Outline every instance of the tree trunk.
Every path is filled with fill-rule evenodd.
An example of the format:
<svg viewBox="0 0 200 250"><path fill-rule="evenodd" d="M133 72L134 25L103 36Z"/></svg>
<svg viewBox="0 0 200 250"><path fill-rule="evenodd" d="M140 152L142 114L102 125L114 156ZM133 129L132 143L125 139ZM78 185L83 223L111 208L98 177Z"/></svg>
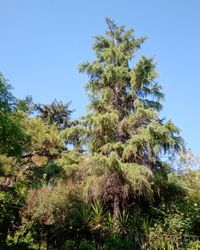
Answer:
<svg viewBox="0 0 200 250"><path fill-rule="evenodd" d="M47 250L55 250L54 245L54 241L52 237L51 229L50 227L47 231L46 240L47 246Z"/></svg>
<svg viewBox="0 0 200 250"><path fill-rule="evenodd" d="M117 111L119 111L121 104L120 91L118 86L117 85L114 87L115 99L115 107Z"/></svg>
<svg viewBox="0 0 200 250"><path fill-rule="evenodd" d="M113 210L113 214L115 219L118 219L120 212L120 201L119 196L120 195L116 194L114 196Z"/></svg>
<svg viewBox="0 0 200 250"><path fill-rule="evenodd" d="M54 250L55 249L54 246L53 242L51 242L51 239L50 241L47 235L47 250Z"/></svg>

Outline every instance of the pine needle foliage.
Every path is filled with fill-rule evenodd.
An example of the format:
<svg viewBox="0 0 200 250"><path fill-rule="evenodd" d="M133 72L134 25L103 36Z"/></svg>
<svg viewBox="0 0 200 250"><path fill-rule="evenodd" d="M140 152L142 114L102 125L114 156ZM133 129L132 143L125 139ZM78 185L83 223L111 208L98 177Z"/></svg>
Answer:
<svg viewBox="0 0 200 250"><path fill-rule="evenodd" d="M106 202L110 201L112 205L114 215L118 217L125 201L131 196L150 201L152 197L152 181L155 176L162 175L166 177L169 169L167 165L162 160L164 154L172 154L180 149L182 145L182 139L179 135L179 129L174 125L172 121L166 121L159 117L159 112L162 108L162 102L164 95L162 91L162 87L157 81L158 74L156 70L156 64L153 58L142 56L136 63L134 59L136 54L147 37L136 38L134 30L129 30L124 26L119 26L112 20L106 17L107 29L104 35L95 37L95 41L93 45L93 49L95 53L95 60L91 62L85 62L80 65L80 72L87 73L89 80L86 85L86 90L90 99L89 112L84 118L84 123L88 133L89 150L92 156L91 173L88 177L85 187L86 193L91 197L101 198Z"/></svg>
<svg viewBox="0 0 200 250"><path fill-rule="evenodd" d="M137 163L149 167L151 170L159 168L160 154L179 150L181 146L182 140L179 134L179 129L174 125L172 121L165 121L159 118L159 112L162 108L161 102L164 98L162 91L162 87L157 81L158 74L156 70L156 65L153 58L142 56L137 63L133 63L135 54L142 44L147 39L144 37L136 38L133 30L127 30L125 26L117 26L114 21L106 18L108 28L104 35L95 37L93 49L97 58L92 62L88 62L80 64L80 71L88 74L89 80L86 85L86 89L90 99L89 113L85 118L85 124L88 130L90 149L92 154L97 153L108 156L113 152L117 153L123 162L132 163Z"/></svg>

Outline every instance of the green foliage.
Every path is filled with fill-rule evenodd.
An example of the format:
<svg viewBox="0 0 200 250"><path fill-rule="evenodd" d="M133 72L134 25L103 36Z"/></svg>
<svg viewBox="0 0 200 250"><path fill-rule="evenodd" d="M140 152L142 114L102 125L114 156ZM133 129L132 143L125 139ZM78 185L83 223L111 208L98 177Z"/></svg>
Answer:
<svg viewBox="0 0 200 250"><path fill-rule="evenodd" d="M37 118L30 118L25 120L26 133L31 137L31 140L29 144L28 142L27 149L25 149L29 152L33 152L33 154L45 155L49 156L49 155L53 157L54 155L56 156L59 152L63 146L63 141L60 139L59 134L55 126L53 125L51 126L44 124L42 120Z"/></svg>
<svg viewBox="0 0 200 250"><path fill-rule="evenodd" d="M11 176L13 172L16 168L16 163L17 165L16 159L13 157L8 157L5 155L0 155L0 177L4 177Z"/></svg>
<svg viewBox="0 0 200 250"><path fill-rule="evenodd" d="M86 240L81 240L80 244L79 245L78 247L76 243L74 242L76 241L68 240L67 240L64 245L61 249L64 250L78 250L76 249L83 250L94 250L96 249L94 243L91 242Z"/></svg>
<svg viewBox="0 0 200 250"><path fill-rule="evenodd" d="M90 242L86 240L82 240L79 245L79 249L82 250L95 250L96 249L94 243Z"/></svg>
<svg viewBox="0 0 200 250"><path fill-rule="evenodd" d="M10 156L14 156L22 154L21 153L23 148L22 145L24 142L26 138L23 130L22 123L23 117L24 117L22 113L17 111L16 108L16 100L14 96L12 95L11 91L11 87L3 76L4 75L0 74L0 154L5 154Z"/></svg>
<svg viewBox="0 0 200 250"><path fill-rule="evenodd" d="M3 191L0 190L0 246L5 244L7 238L9 234L9 231L12 235L16 229L17 228L20 221L20 217L19 212L21 208L22 208L24 204L24 200L26 193L23 189L19 187L19 182L18 187L16 186L10 187L10 188ZM16 225L16 228L13 226Z"/></svg>
<svg viewBox="0 0 200 250"><path fill-rule="evenodd" d="M159 157L158 153L174 150L179 150L182 139L178 136L179 130L171 121L164 122L159 119L157 111L161 110L161 105L159 102L164 96L161 91L161 86L155 82L157 75L153 59L142 56L138 63L132 67L129 66L131 59L135 57L135 52L139 49L145 38L136 39L132 30L128 30L123 26L119 27L111 19L105 19L108 25L108 29L104 36L100 36L96 38L93 48L96 54L96 60L90 63L83 63L80 67L80 72L86 72L89 76L89 81L86 87L90 97L91 101L90 107L91 113L85 117L85 123L89 130L90 146L91 151L105 154L109 154L113 151L117 152L126 162L133 162L156 167ZM116 146L120 146L120 151Z"/></svg>
<svg viewBox="0 0 200 250"><path fill-rule="evenodd" d="M60 185L58 186L53 188L51 187L47 187L49 188L44 187L38 190L37 189L33 190L30 192L27 200L27 204L24 209L23 215L25 220L31 218L31 222L39 223L47 225L51 225L55 223L62 223L65 219L68 213L68 211L67 207L69 207L68 196L69 191L65 189L64 185Z"/></svg>
<svg viewBox="0 0 200 250"><path fill-rule="evenodd" d="M120 249L134 250L135 248L134 249L134 244L132 240L131 239L129 240L125 240L119 237L114 237L107 239L104 245L103 249L106 250L122 250Z"/></svg>
<svg viewBox="0 0 200 250"><path fill-rule="evenodd" d="M50 125L54 124L56 125L58 129L63 129L70 126L70 118L71 114L73 111L69 109L69 107L70 103L63 104L62 102L59 102L55 100L49 105L45 105L37 104L36 103L35 108L38 113L38 117L40 117L46 124Z"/></svg>
<svg viewBox="0 0 200 250"><path fill-rule="evenodd" d="M17 105L17 110L21 111L27 114L28 115L32 114L34 109L34 105L33 100L31 96L26 96L25 98L21 100L17 100L16 107Z"/></svg>
<svg viewBox="0 0 200 250"><path fill-rule="evenodd" d="M187 248L189 250L196 250L200 249L200 241L193 241L195 242L190 242Z"/></svg>
<svg viewBox="0 0 200 250"><path fill-rule="evenodd" d="M5 154L9 156L20 156L23 150L23 145L24 143L27 139L24 129L23 124L23 114L20 112L16 112L14 111L10 113L4 113L0 112L0 152L1 154Z"/></svg>
<svg viewBox="0 0 200 250"><path fill-rule="evenodd" d="M85 136L86 132L85 130L82 126L78 125L74 125L67 128L66 128L62 131L60 133L61 138L64 139L65 143L68 145L72 146L76 149L82 152L83 152L83 147L85 143Z"/></svg>
<svg viewBox="0 0 200 250"><path fill-rule="evenodd" d="M28 233L26 233L26 230L22 227L15 233L14 237L9 236L7 242L7 249L20 250L25 250L29 249L32 250L37 249L37 244L35 243L33 238L30 232ZM41 250L45 250L44 244L43 246L40 246L40 248Z"/></svg>
<svg viewBox="0 0 200 250"><path fill-rule="evenodd" d="M14 105L16 100L14 96L12 95L11 91L12 87L11 86L1 73L0 74L0 110L1 114L5 112L10 112L12 109Z"/></svg>
<svg viewBox="0 0 200 250"><path fill-rule="evenodd" d="M75 241L69 240L67 240L62 248L62 250L76 250L77 249L76 246Z"/></svg>

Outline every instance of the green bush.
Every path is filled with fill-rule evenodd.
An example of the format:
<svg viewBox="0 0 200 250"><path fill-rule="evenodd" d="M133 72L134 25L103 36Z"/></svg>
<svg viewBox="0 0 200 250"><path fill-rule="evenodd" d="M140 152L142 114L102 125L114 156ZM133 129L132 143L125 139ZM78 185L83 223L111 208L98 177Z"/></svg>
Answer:
<svg viewBox="0 0 200 250"><path fill-rule="evenodd" d="M200 241L196 241L194 242L190 242L187 248L189 250L200 250Z"/></svg>
<svg viewBox="0 0 200 250"><path fill-rule="evenodd" d="M84 250L95 250L95 246L94 243L91 242L86 240L83 240L80 242L79 249Z"/></svg>
<svg viewBox="0 0 200 250"><path fill-rule="evenodd" d="M122 250L120 249L132 250L136 249L136 246L134 245L134 241L123 239L119 237L112 237L114 238L109 238L105 243L103 249L106 250Z"/></svg>
<svg viewBox="0 0 200 250"><path fill-rule="evenodd" d="M76 250L77 249L76 246L75 241L71 240L67 240L62 248L62 250Z"/></svg>

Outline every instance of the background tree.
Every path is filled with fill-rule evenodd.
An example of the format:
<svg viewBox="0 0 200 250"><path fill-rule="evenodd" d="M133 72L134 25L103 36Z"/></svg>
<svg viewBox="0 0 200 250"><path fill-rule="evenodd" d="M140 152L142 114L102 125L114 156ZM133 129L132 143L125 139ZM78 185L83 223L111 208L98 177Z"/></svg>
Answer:
<svg viewBox="0 0 200 250"><path fill-rule="evenodd" d="M50 104L49 105L45 104L37 104L35 105L35 109L38 113L38 117L40 117L43 121L49 125L54 124L56 125L58 129L63 129L68 127L72 125L71 124L70 117L73 111L69 109L69 107L70 103L63 104L62 102L59 102L55 100Z"/></svg>
<svg viewBox="0 0 200 250"><path fill-rule="evenodd" d="M25 139L25 135L23 132L22 124L21 123L23 116L23 114L17 111L16 105L17 101L15 97L12 95L11 91L11 87L3 76L4 75L0 74L0 154L6 154L9 156L13 156L20 155L22 151L23 147L23 143Z"/></svg>
<svg viewBox="0 0 200 250"><path fill-rule="evenodd" d="M20 185L22 188L23 184L15 182L16 174L19 169L19 160L24 149L24 142L28 139L24 131L23 122L24 116L22 112L17 109L17 100L12 94L11 87L1 73L0 76L0 212L0 249L5 243L10 230L19 222L19 214L20 208L24 205L21 194Z"/></svg>

